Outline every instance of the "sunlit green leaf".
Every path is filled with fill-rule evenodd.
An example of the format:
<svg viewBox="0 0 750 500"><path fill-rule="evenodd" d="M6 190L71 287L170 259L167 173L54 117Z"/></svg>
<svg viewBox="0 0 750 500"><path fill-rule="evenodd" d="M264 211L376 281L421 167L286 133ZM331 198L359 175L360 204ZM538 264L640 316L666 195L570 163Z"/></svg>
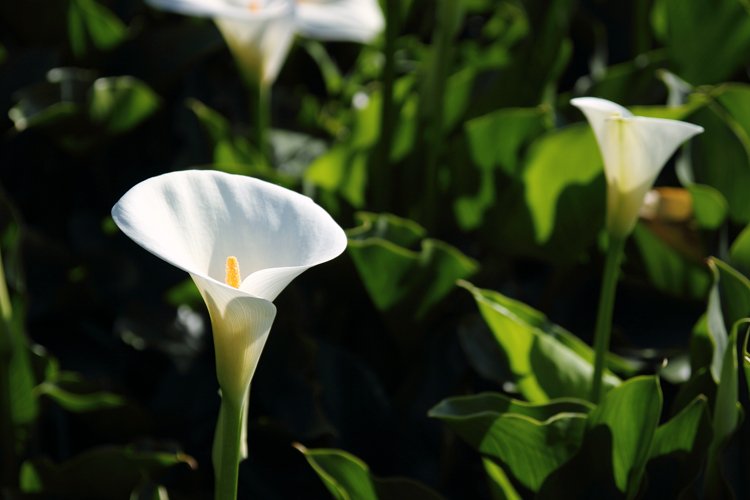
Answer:
<svg viewBox="0 0 750 500"><path fill-rule="evenodd" d="M501 171L506 175L515 177L520 169L519 162L522 150L530 141L544 130L546 117L545 111L539 108L533 109L516 108L518 109L502 109L466 122L465 131L472 160L477 167L477 172L475 176L464 175L457 179L457 185L453 188L462 193L455 203L455 210L459 222L464 229L473 229L482 222L486 209L495 201L496 191L496 169Z"/></svg>
<svg viewBox="0 0 750 500"><path fill-rule="evenodd" d="M594 243L603 225L605 210L605 184L601 158L592 133L585 124L580 123L549 132L532 143L526 156L519 182L509 191L498 196L498 203L487 212L483 229L493 241L501 241L503 251L524 256L534 256L559 264L577 262Z"/></svg>
<svg viewBox="0 0 750 500"><path fill-rule="evenodd" d="M596 197L578 196L574 203L570 199L567 207L562 204L565 191L575 186L589 186L601 173L601 160L592 135L588 127L576 125L550 133L535 143L530 152L529 159L523 175L526 188L526 197L534 225L537 240L541 245L549 241L554 231L573 231L579 235L573 238L569 232L568 238L576 239L582 235L583 229L579 221L590 220L585 226L591 232L591 219L592 213L602 212ZM592 238L590 233L583 237Z"/></svg>
<svg viewBox="0 0 750 500"><path fill-rule="evenodd" d="M591 405L581 400L558 400L543 404L531 404L514 400L498 394L482 394L475 396L448 398L429 411L429 415L442 420L465 441L484 455L496 460L523 485L533 491L537 491L547 476L565 462L577 451L582 439L587 415L591 410Z"/></svg>
<svg viewBox="0 0 750 500"><path fill-rule="evenodd" d="M332 147L325 153L314 160L303 176L306 180L319 187L339 194L355 208L363 208L365 200L365 192L367 180L367 152L351 149L346 145L339 144Z"/></svg>
<svg viewBox="0 0 750 500"><path fill-rule="evenodd" d="M335 500L394 500L403 499L426 500L438 500L443 498L434 491L415 481L399 478L378 478L371 474L368 466L358 458L342 450L324 449L307 449L298 444L296 448L304 454L308 462L318 475Z"/></svg>
<svg viewBox="0 0 750 500"><path fill-rule="evenodd" d="M420 320L453 290L456 280L471 276L477 269L476 262L464 255L457 249L441 241L425 238L425 229L411 221L386 214L358 213L357 217L361 225L349 231L349 251L365 286L377 308L385 312L406 318Z"/></svg>
<svg viewBox="0 0 750 500"><path fill-rule="evenodd" d="M619 490L634 495L638 490L645 466L648 459L657 426L660 418L662 405L662 395L657 377L636 377L626 381L606 394L599 406L591 414L589 420L589 429L602 425L609 428L612 441L612 459L615 482Z"/></svg>
<svg viewBox="0 0 750 500"><path fill-rule="evenodd" d="M490 459L482 457L482 462L487 474L490 491L493 500L521 500L521 497L513 486L510 480L504 470L497 463Z"/></svg>
<svg viewBox="0 0 750 500"><path fill-rule="evenodd" d="M507 358L508 364L519 390L524 397L533 402L545 402L552 398L567 397L587 398L590 394L591 379L593 371L591 350L581 342L571 342L573 336L560 327L551 323L542 314L526 305L504 296L497 292L477 288L466 281L459 284L472 293L482 314ZM607 372L604 381L605 390L611 389L619 383L619 378ZM559 337L564 337L573 347L561 341Z"/></svg>

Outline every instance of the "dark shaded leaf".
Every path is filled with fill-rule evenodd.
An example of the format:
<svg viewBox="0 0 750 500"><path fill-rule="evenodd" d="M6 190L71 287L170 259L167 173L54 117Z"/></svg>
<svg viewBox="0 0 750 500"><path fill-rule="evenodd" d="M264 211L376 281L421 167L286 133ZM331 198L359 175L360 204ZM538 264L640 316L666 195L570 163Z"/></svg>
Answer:
<svg viewBox="0 0 750 500"><path fill-rule="evenodd" d="M342 450L316 449L307 449L300 445L296 445L297 449L304 454L308 462L312 466L334 498L338 500L395 500L407 498L417 500L438 500L442 498L439 494L419 483L408 479L396 478L378 478L371 474L368 466L358 458Z"/></svg>

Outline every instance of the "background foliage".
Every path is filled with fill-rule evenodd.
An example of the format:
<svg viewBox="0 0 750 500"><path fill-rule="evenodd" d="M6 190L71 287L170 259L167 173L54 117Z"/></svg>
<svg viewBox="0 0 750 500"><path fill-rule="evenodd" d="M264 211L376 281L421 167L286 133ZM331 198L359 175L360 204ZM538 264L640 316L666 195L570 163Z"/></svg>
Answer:
<svg viewBox="0 0 750 500"><path fill-rule="evenodd" d="M750 17L746 1L444 0L383 1L391 29L370 46L298 40L272 90L273 162L264 162L249 138L249 100L230 55L212 22L154 11L139 0L30 0L0 3L0 209L3 261L11 297L2 308L2 419L2 490L55 498L207 498L213 487L209 453L218 406L211 338L203 304L185 275L144 252L118 233L108 214L113 203L138 180L195 165L265 178L313 196L349 231L349 249L343 257L304 274L277 299L279 313L253 383L249 428L250 458L240 466L240 495L258 498L487 498L611 496L673 497L681 493L747 498L750 439L740 406L747 407L746 319L750 314ZM602 260L600 250L605 188L601 162L593 136L569 98L596 95L630 107L638 114L687 120L706 128L665 170L657 183L665 187L658 210L641 220L628 244L617 304L607 398L596 409L583 400L590 385L591 339Z"/></svg>

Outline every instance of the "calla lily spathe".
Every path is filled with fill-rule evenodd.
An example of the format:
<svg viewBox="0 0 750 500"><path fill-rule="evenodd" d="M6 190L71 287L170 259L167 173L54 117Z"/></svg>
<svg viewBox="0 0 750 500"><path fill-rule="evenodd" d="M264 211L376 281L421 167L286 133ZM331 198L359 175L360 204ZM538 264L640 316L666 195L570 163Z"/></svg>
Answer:
<svg viewBox="0 0 750 500"><path fill-rule="evenodd" d="M190 170L165 174L145 180L128 191L111 210L114 221L127 236L153 254L190 274L206 303L211 317L216 355L217 373L223 396L239 402L244 399L275 316L276 308L271 302L294 278L309 268L335 258L345 250L347 240L343 231L327 212L307 197L281 187L256 179L213 171ZM227 257L236 257L241 275L238 289L226 283Z"/></svg>
<svg viewBox="0 0 750 500"><path fill-rule="evenodd" d="M606 227L610 235L619 239L625 239L632 231L637 221L638 213L646 194L650 190L664 165L682 143L703 131L702 127L682 121L635 116L621 105L599 98L585 97L570 100L572 104L582 110L593 130L603 159L608 190Z"/></svg>
<svg viewBox="0 0 750 500"><path fill-rule="evenodd" d="M384 26L383 14L376 0L146 0L149 4L160 9L179 13L213 18L240 66L248 77L266 85L271 84L276 78L288 51L295 33L311 38L329 41L349 41L367 43L381 32Z"/></svg>

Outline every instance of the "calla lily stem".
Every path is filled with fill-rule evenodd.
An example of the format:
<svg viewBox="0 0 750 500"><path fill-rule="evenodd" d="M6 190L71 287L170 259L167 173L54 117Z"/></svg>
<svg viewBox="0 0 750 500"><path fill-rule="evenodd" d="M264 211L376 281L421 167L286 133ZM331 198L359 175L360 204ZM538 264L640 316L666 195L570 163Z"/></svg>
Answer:
<svg viewBox="0 0 750 500"><path fill-rule="evenodd" d="M253 102L251 111L252 127L255 144L264 161L270 164L271 160L270 155L269 131L270 125L270 102L271 92L270 85L263 82L249 84Z"/></svg>
<svg viewBox="0 0 750 500"><path fill-rule="evenodd" d="M371 186L374 206L380 210L387 210L389 206L389 194L391 187L390 177L391 173L390 157L396 120L396 108L394 103L395 55L400 23L401 6L399 0L386 0L385 5L386 24L385 29L384 52L384 65L382 75L382 93L380 137L378 147L377 161L371 167L373 179Z"/></svg>
<svg viewBox="0 0 750 500"><path fill-rule="evenodd" d="M217 451L218 455L215 459L214 465L216 482L215 487L215 500L233 500L237 499L238 479L243 421L242 416L244 402L244 398L238 402L222 396L220 414L221 424L219 428L220 435L216 436L220 443Z"/></svg>
<svg viewBox="0 0 750 500"><path fill-rule="evenodd" d="M433 34L433 45L427 70L422 106L422 116L426 144L424 201L421 223L429 229L434 229L438 206L439 174L438 169L444 134L444 104L447 81L453 49L452 44L463 19L463 11L462 2L455 0L441 0L438 4L435 30Z"/></svg>
<svg viewBox="0 0 750 500"><path fill-rule="evenodd" d="M603 378L610 341L613 311L616 293L616 289L624 247L625 239L617 238L610 236L606 257L594 336L594 347L595 355L591 399L596 405L600 402L603 395Z"/></svg>

